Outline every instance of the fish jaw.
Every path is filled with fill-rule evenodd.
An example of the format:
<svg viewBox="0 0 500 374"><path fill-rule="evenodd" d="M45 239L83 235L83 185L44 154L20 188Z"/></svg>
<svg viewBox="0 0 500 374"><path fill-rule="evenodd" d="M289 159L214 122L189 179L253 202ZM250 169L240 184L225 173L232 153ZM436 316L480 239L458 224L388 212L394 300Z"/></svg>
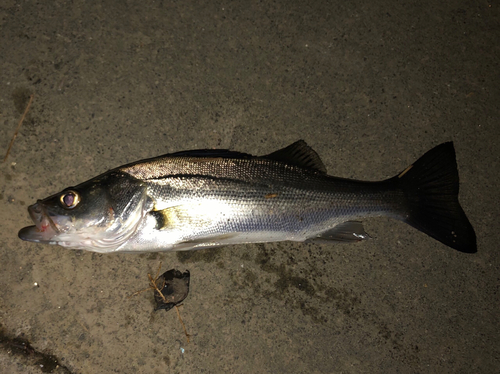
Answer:
<svg viewBox="0 0 500 374"><path fill-rule="evenodd" d="M18 234L20 239L27 241L45 244L59 245L65 247L76 249L85 249L92 244L89 239L76 238L70 234L72 226L71 223L71 218L55 214L50 214L50 207L45 206L43 202L39 200L38 202L28 207L28 211L31 218L35 225L25 227L20 230Z"/></svg>
<svg viewBox="0 0 500 374"><path fill-rule="evenodd" d="M40 201L28 207L28 212L34 224L36 225L25 227L19 231L18 235L22 240L40 243L51 244L56 244L54 239L60 232L53 219L46 213L44 208Z"/></svg>

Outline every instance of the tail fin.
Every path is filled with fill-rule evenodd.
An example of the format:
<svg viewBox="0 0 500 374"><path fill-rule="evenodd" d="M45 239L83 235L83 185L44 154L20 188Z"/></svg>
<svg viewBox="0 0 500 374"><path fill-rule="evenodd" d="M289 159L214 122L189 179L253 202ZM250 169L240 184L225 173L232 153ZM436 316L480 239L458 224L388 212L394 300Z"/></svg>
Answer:
<svg viewBox="0 0 500 374"><path fill-rule="evenodd" d="M403 220L412 226L450 247L465 253L475 253L477 249L475 232L458 201L459 179L453 143L449 142L440 145L429 151L408 168L393 179L405 193L409 209Z"/></svg>

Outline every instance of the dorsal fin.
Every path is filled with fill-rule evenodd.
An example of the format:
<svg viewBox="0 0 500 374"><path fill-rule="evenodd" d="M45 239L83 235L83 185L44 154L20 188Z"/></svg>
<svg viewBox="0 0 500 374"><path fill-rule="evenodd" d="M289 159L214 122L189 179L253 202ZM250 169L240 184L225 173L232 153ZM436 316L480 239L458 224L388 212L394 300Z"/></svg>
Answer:
<svg viewBox="0 0 500 374"><path fill-rule="evenodd" d="M304 140L300 140L284 148L262 157L264 158L282 162L300 167L317 170L323 173L326 173L326 169L318 154L309 146L308 146Z"/></svg>

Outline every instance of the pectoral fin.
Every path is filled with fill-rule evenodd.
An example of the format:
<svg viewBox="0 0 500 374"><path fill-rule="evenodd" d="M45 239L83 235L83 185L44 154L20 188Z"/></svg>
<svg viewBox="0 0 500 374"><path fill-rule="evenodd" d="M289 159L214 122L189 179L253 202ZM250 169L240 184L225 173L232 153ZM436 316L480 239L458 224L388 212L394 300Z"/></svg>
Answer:
<svg viewBox="0 0 500 374"><path fill-rule="evenodd" d="M216 215L216 211L212 210L201 204L193 203L191 204L184 204L170 207L160 210L154 210L148 213L156 220L155 229L160 230L174 229L184 227L203 227L211 224Z"/></svg>

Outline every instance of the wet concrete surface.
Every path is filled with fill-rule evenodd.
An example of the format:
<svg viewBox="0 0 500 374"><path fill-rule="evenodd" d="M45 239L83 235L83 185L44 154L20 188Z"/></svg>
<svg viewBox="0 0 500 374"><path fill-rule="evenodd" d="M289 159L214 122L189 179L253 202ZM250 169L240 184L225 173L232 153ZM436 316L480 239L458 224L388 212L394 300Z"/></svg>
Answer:
<svg viewBox="0 0 500 374"><path fill-rule="evenodd" d="M154 1L50 2L3 0L0 5L0 150L6 150L30 94L35 98L6 162L0 165L0 322L1 328L0 371L4 373L39 373L43 368L33 355L50 355L62 365L52 372L97 373L495 373L500 366L498 214L500 115L499 67L500 11L494 2L285 1L263 2ZM170 152L200 148L227 148L254 154L265 154L303 138L319 153L332 176L372 180L394 176L437 143L453 140L461 179L460 201L477 232L478 254L468 255L456 252L403 224L386 219L369 219L364 226L375 240L349 245L283 243L232 246L189 253L116 254L104 255L22 242L16 232L30 223L26 208L31 203L121 164ZM128 299L133 292L148 287L147 273L155 273L161 260L164 270L174 268L191 271L190 294L179 311L191 337L188 344L175 310L155 312L152 291ZM12 343L28 341L32 351L14 349Z"/></svg>

